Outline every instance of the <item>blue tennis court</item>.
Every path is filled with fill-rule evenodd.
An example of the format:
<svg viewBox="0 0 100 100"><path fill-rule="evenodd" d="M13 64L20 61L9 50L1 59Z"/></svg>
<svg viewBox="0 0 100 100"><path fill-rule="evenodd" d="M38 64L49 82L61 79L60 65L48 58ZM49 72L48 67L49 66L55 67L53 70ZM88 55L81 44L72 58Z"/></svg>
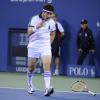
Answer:
<svg viewBox="0 0 100 100"><path fill-rule="evenodd" d="M100 95L98 92L96 96L92 96L91 94L85 93L81 92L83 93L68 92L55 91L54 94L49 97L46 97L42 94L45 92L41 91L38 90L32 94L28 94L26 90L25 89L11 88L0 88L0 98L3 100L23 100L21 99L26 100L86 100L84 99L89 100L100 100Z"/></svg>
<svg viewBox="0 0 100 100"><path fill-rule="evenodd" d="M75 78L75 77L73 78L61 76L55 77L54 75L52 78L52 83L55 90L54 94L49 97L45 97L44 94L44 90L43 77L42 79L41 75L36 75L34 78L33 82L36 88L36 92L33 93L35 94L28 94L27 90L26 81L26 74L22 73L14 73L0 72L0 100L23 100L21 99L26 100L86 100L84 99L89 100L100 100L100 79L98 78ZM70 88L70 84L74 81L76 80L84 80L87 84L90 90L96 93L97 94L96 96L92 96L91 94L84 92L72 92Z"/></svg>

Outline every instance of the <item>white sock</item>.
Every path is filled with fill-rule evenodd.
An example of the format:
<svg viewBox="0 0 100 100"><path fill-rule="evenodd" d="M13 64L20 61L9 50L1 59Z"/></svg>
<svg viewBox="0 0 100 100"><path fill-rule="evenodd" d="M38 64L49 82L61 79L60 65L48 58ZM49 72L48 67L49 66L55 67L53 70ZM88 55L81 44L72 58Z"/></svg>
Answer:
<svg viewBox="0 0 100 100"><path fill-rule="evenodd" d="M51 75L51 72L49 71L45 71L47 72L44 72L43 76L44 76L45 88L50 88Z"/></svg>
<svg viewBox="0 0 100 100"><path fill-rule="evenodd" d="M55 73L59 73L58 69L55 69Z"/></svg>
<svg viewBox="0 0 100 100"><path fill-rule="evenodd" d="M27 81L28 85L34 85L32 84L33 72L31 72L27 71Z"/></svg>

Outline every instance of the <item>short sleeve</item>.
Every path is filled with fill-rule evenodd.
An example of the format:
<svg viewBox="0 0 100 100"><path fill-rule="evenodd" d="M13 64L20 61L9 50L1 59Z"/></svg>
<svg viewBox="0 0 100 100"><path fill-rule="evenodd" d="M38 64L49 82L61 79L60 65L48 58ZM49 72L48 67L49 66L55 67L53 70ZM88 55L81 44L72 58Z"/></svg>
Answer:
<svg viewBox="0 0 100 100"><path fill-rule="evenodd" d="M29 22L28 25L28 27L34 27L36 24L36 17L34 15Z"/></svg>
<svg viewBox="0 0 100 100"><path fill-rule="evenodd" d="M59 30L60 32L64 32L64 29L60 22L56 22Z"/></svg>

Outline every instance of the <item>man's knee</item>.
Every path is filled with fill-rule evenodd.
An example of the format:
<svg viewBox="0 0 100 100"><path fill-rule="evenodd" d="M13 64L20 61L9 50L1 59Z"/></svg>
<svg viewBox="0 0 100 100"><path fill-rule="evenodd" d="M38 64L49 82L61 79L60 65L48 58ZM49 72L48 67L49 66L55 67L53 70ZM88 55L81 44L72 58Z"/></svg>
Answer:
<svg viewBox="0 0 100 100"><path fill-rule="evenodd" d="M35 68L36 64L36 62L28 62L28 70L31 72L33 72Z"/></svg>

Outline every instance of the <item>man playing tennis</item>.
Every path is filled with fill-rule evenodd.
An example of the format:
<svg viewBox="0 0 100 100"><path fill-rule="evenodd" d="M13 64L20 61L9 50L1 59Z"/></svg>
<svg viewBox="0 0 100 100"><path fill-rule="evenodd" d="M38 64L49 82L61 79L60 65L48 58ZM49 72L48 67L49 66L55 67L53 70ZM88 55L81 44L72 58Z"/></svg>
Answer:
<svg viewBox="0 0 100 100"><path fill-rule="evenodd" d="M51 86L50 82L51 76L50 68L51 60L51 43L53 42L55 35L55 22L51 19L51 15L54 11L54 7L52 5L48 4L44 6L43 5L43 9L42 11L39 15L33 16L30 22L29 21L28 30L29 41L28 46L28 64L27 77L28 89L28 93L33 93L34 91L34 85L32 83L33 72L35 68L36 64L36 59L40 57L41 57L43 65L44 72L43 77L44 75L45 91L44 95L46 96L50 96L54 91L54 90Z"/></svg>

